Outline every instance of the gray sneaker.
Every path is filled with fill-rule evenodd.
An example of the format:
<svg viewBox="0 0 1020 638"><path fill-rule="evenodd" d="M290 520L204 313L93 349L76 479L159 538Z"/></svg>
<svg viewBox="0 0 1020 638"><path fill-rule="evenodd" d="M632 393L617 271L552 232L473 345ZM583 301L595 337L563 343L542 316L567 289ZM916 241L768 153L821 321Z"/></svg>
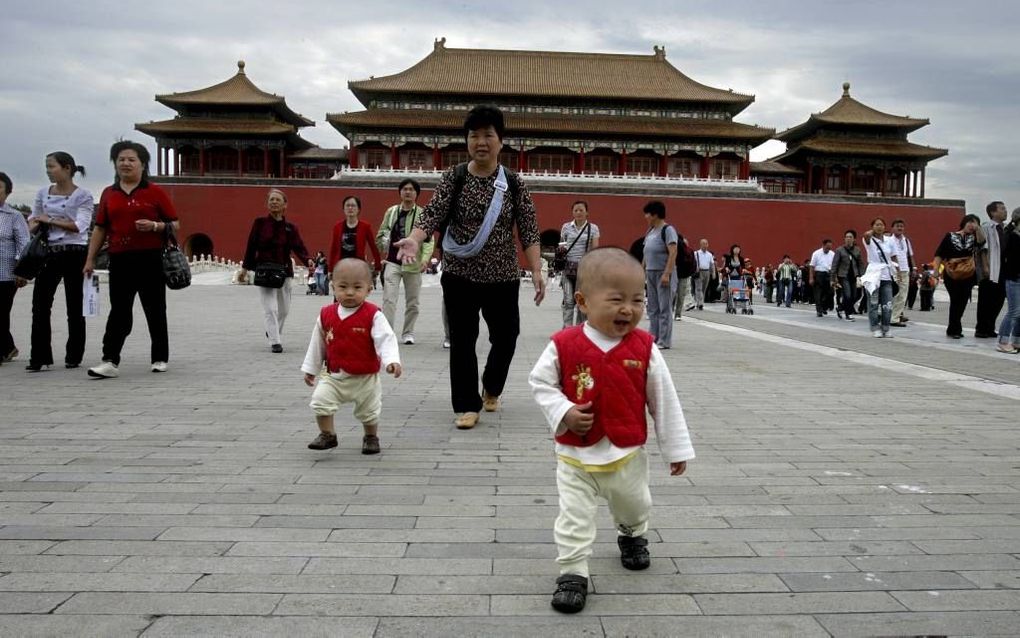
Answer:
<svg viewBox="0 0 1020 638"><path fill-rule="evenodd" d="M104 361L100 364L88 369L87 374L92 377L97 378L115 378L119 376L118 365L108 361Z"/></svg>

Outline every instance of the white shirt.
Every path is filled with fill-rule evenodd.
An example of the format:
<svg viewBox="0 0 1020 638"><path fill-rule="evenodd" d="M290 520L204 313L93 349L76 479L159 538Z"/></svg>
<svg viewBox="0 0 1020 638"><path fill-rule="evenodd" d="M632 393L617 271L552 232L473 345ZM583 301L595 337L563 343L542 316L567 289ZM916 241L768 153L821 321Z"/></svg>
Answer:
<svg viewBox="0 0 1020 638"><path fill-rule="evenodd" d="M671 463L689 460L695 457L681 405L667 366L658 348L652 347L646 385L646 406L653 420L660 451L665 462ZM550 342L531 371L529 379L533 395L556 437L567 431L562 419L574 404L562 391L557 348L554 343ZM577 460L584 466L607 465L626 457L642 446L622 448L614 446L607 436L587 448L555 443L556 454ZM602 352L608 352L623 339L606 337L586 322L583 326L584 333Z"/></svg>
<svg viewBox="0 0 1020 638"><path fill-rule="evenodd" d="M831 249L826 253L822 247L813 252L810 263L810 266L814 268L815 272L830 272L835 253Z"/></svg>
<svg viewBox="0 0 1020 638"><path fill-rule="evenodd" d="M914 255L910 240L904 235L898 238L893 234L889 234L885 236L886 242L892 245L894 252L897 256L898 260L898 269L902 272L910 272L910 260Z"/></svg>
<svg viewBox="0 0 1020 638"><path fill-rule="evenodd" d="M873 265L877 268L881 268L881 280L884 281L892 280L892 269L896 268L896 264L892 261L892 257L896 254L891 242L886 238L879 238L872 236L866 245L869 270L874 270ZM880 243L885 256L884 261L878 247ZM888 261L888 267L886 267L886 261Z"/></svg>
<svg viewBox="0 0 1020 638"><path fill-rule="evenodd" d="M698 249L695 253L699 270L712 270L714 266L714 256L710 251Z"/></svg>
<svg viewBox="0 0 1020 638"><path fill-rule="evenodd" d="M371 334L376 352L380 357L383 370L391 363L400 363L398 342L396 336L381 310L378 310L373 318ZM300 371L309 374L317 375L322 371L325 360L326 346L321 321L317 316L306 355ZM341 319L345 319L351 316L360 308L348 308L338 305L338 314ZM353 375L342 371L335 373L330 373L332 377L338 379L346 378Z"/></svg>
<svg viewBox="0 0 1020 638"><path fill-rule="evenodd" d="M49 226L48 239L50 245L86 245L95 207L92 194L86 189L79 187L68 196L49 194L49 187L44 187L38 191L29 221L43 214L58 220L74 222L78 229L78 233L51 225Z"/></svg>

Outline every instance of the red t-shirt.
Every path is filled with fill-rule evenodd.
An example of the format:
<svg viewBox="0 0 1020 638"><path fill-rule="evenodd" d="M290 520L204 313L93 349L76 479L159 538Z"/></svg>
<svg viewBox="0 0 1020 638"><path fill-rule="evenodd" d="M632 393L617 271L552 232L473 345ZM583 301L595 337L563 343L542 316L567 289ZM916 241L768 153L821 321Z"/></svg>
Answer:
<svg viewBox="0 0 1020 638"><path fill-rule="evenodd" d="M178 219L175 209L166 192L157 185L144 180L129 194L124 192L118 184L107 187L102 194L95 220L96 225L106 229L110 253L145 250L161 250L164 245L164 233L145 231L138 231L135 227L135 222L142 219L167 223Z"/></svg>

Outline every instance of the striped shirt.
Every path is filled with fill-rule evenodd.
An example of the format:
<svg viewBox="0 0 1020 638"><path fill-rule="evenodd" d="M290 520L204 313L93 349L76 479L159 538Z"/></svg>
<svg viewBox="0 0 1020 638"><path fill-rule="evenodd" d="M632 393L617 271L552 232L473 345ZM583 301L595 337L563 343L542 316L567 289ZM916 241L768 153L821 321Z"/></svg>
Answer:
<svg viewBox="0 0 1020 638"><path fill-rule="evenodd" d="M27 222L21 212L3 203L0 207L0 281L8 282L14 279L13 270L19 256L29 241L29 232Z"/></svg>

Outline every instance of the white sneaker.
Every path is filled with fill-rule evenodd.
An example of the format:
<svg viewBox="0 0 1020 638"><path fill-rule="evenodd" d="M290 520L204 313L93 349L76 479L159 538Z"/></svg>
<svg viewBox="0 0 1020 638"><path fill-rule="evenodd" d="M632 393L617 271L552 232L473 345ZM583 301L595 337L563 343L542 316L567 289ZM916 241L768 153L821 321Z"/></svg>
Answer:
<svg viewBox="0 0 1020 638"><path fill-rule="evenodd" d="M883 333L879 330L874 330L871 335L875 338L881 338L883 337Z"/></svg>
<svg viewBox="0 0 1020 638"><path fill-rule="evenodd" d="M444 339L443 343L443 347L444 349L448 349L451 347L450 340L448 339Z"/></svg>
<svg viewBox="0 0 1020 638"><path fill-rule="evenodd" d="M406 334L402 336L403 344L409 345L413 345L415 342L414 335L412 334Z"/></svg>
<svg viewBox="0 0 1020 638"><path fill-rule="evenodd" d="M98 378L115 378L119 376L118 366L108 361L104 361L100 364L88 369L87 374L90 376Z"/></svg>
<svg viewBox="0 0 1020 638"><path fill-rule="evenodd" d="M159 362L153 362L151 366L151 371L154 373L161 373L167 371L167 362L157 361Z"/></svg>

